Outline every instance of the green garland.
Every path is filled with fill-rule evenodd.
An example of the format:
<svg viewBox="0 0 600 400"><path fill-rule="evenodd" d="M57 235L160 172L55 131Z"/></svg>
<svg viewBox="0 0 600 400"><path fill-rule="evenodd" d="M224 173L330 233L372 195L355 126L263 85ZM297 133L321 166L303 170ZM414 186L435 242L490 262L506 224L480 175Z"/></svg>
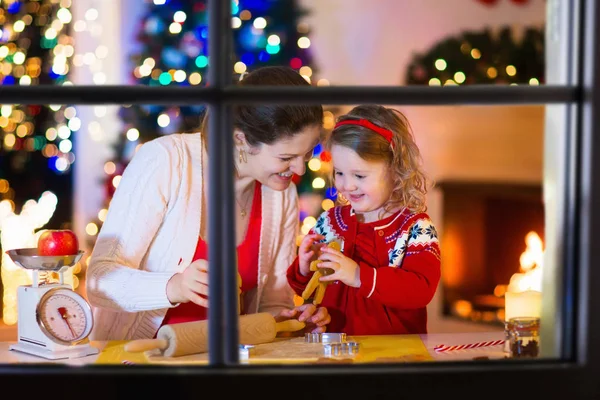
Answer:
<svg viewBox="0 0 600 400"><path fill-rule="evenodd" d="M425 54L416 54L407 71L406 83L418 85L471 84L544 84L545 66L544 41L544 30L536 27L530 27L526 28L521 41L517 42L510 27L504 26L496 36L489 28L482 31L467 31L458 36L449 38L440 42Z"/></svg>

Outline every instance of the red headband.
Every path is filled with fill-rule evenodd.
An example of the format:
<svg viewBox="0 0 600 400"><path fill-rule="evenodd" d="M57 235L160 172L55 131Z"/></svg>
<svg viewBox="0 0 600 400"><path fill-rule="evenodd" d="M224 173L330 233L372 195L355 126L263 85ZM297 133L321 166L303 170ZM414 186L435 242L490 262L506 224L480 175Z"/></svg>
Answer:
<svg viewBox="0 0 600 400"><path fill-rule="evenodd" d="M343 125L356 125L364 127L369 129L375 132L387 140L393 150L394 148L394 142L392 141L393 135L391 131L376 125L365 119L357 119L359 120L352 119L348 119L350 120L345 120L337 123L334 128L335 129Z"/></svg>

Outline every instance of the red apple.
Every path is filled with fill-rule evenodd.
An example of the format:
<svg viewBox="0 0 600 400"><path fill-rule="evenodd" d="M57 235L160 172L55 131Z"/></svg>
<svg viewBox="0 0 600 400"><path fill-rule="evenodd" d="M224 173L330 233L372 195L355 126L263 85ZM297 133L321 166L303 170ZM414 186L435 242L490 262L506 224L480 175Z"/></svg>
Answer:
<svg viewBox="0 0 600 400"><path fill-rule="evenodd" d="M39 237L37 246L38 254L44 256L52 256L75 255L77 254L79 249L78 240L73 231L65 229L63 230L48 230L43 232Z"/></svg>

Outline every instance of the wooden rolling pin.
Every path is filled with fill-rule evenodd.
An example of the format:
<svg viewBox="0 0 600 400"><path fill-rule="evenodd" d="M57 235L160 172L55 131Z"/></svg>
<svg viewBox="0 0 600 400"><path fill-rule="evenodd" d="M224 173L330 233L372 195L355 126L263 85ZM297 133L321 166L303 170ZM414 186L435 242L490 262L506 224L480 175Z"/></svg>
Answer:
<svg viewBox="0 0 600 400"><path fill-rule="evenodd" d="M159 329L156 339L143 339L130 341L124 346L124 350L130 352L142 352L155 349L159 349L164 357L175 357L206 352L208 348L208 320L165 325ZM293 332L305 328L305 323L294 319L281 322L276 322L275 318L269 313L258 313L239 316L239 340L240 344L254 345L271 342L275 339L278 332Z"/></svg>

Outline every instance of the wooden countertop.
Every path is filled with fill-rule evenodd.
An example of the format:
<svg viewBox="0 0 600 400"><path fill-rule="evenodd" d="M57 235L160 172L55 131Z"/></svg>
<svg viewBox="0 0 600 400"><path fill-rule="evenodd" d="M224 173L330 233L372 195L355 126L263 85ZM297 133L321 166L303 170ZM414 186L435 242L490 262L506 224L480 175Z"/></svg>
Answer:
<svg viewBox="0 0 600 400"><path fill-rule="evenodd" d="M433 349L439 345L456 345L503 340L503 331L486 332L410 335L376 336L349 336L347 340L359 342L361 347L360 354L352 359L356 363L436 362L481 359L500 359L508 357L501 345L464 350L456 350L448 352L438 352ZM122 349L126 342L92 342L92 346L99 348L101 354L72 359L50 360L8 349L13 342L0 342L0 364L27 363L55 363L79 366L98 364L112 364L129 365L133 364L190 365L207 365L207 354L166 359L157 354L143 353L128 353ZM280 339L276 343L257 346L255 354L250 356L251 364L273 363L300 364L318 360L301 355L296 349L303 349L316 344L303 344L303 338ZM323 357L318 358L323 362ZM289 340L293 342L284 343Z"/></svg>

